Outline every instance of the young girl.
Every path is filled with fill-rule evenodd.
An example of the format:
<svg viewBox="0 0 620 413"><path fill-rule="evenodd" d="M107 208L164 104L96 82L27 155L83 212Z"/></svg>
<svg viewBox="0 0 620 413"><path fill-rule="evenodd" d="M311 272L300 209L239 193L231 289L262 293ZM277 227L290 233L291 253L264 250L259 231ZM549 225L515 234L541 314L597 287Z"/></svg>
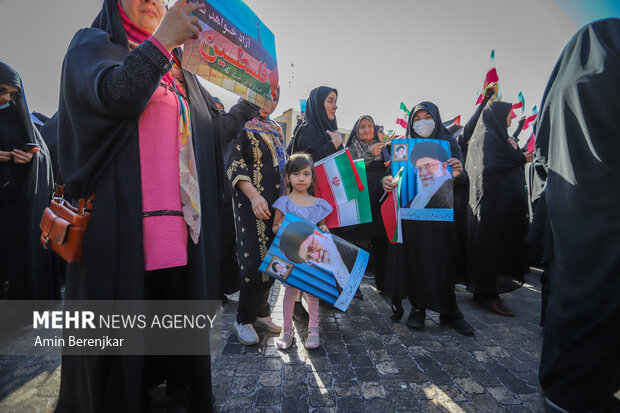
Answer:
<svg viewBox="0 0 620 413"><path fill-rule="evenodd" d="M289 212L316 225L324 232L328 232L324 220L331 213L333 208L323 199L309 195L308 190L314 181L314 166L312 158L304 153L298 153L290 156L285 169L287 179L289 183L289 194L281 197L273 204L275 211L273 233L276 234L279 229L285 214ZM278 348L283 350L287 349L292 345L293 339L292 316L296 297L299 293L298 289L286 284L283 306L283 329L281 335L276 344ZM318 298L306 293L309 313L309 333L304 347L311 349L316 349L320 346L318 316L319 307Z"/></svg>

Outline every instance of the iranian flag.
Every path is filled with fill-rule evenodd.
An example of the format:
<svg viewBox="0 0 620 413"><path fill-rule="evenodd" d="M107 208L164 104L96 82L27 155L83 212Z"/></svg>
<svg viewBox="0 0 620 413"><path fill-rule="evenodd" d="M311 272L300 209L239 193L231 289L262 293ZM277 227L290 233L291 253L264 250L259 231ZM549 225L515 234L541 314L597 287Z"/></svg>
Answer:
<svg viewBox="0 0 620 413"><path fill-rule="evenodd" d="M535 145L536 137L533 131L527 143L527 152L531 152L535 150Z"/></svg>
<svg viewBox="0 0 620 413"><path fill-rule="evenodd" d="M316 186L315 188L316 196L326 199L333 206L357 198L364 188L364 186L352 159L348 149L344 149L315 163Z"/></svg>
<svg viewBox="0 0 620 413"><path fill-rule="evenodd" d="M402 166L392 181L398 182L398 187L388 195L381 207L381 213L388 238L391 243L402 243L402 229L400 216L399 197L400 199L401 178L404 168Z"/></svg>
<svg viewBox="0 0 620 413"><path fill-rule="evenodd" d="M335 203L333 199L321 196L323 198L327 200L334 209L330 215L324 220L328 228L335 228L372 222L372 218L365 166L364 159L359 159L354 161L355 167L363 185L363 189L356 198L350 200L342 203Z"/></svg>
<svg viewBox="0 0 620 413"><path fill-rule="evenodd" d="M400 126L405 129L407 129L407 127L408 123L406 119L402 118L397 118L396 121L396 123Z"/></svg>
<svg viewBox="0 0 620 413"><path fill-rule="evenodd" d="M519 92L518 97L518 102L514 103L512 106L511 111L520 108L522 111L523 114L525 110L525 101L522 92Z"/></svg>
<svg viewBox="0 0 620 413"><path fill-rule="evenodd" d="M537 106L534 106L532 110L532 115L528 116L526 119L522 129L525 130L529 127L536 121L538 115L538 111Z"/></svg>

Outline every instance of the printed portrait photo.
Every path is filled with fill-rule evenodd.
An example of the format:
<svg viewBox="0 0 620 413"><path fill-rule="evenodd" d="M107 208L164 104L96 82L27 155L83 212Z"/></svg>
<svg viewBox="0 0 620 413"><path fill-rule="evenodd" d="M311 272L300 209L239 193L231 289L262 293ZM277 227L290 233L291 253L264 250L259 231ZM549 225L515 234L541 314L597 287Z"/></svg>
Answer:
<svg viewBox="0 0 620 413"><path fill-rule="evenodd" d="M274 256L268 266L266 272L271 275L283 281L286 281L293 267L293 265L279 258Z"/></svg>

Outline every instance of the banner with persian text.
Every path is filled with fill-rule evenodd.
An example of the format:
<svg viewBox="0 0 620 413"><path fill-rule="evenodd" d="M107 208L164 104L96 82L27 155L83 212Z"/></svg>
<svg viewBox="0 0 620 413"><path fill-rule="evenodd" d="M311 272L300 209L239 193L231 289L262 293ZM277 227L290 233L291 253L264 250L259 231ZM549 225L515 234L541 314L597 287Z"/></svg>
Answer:
<svg viewBox="0 0 620 413"><path fill-rule="evenodd" d="M189 2L203 4L202 8L193 13L200 21L202 28L198 39L190 39L185 43L182 64L184 68L223 88L232 92L261 107L269 109L277 90L279 78L275 48L275 39L273 34L242 0L189 0Z"/></svg>

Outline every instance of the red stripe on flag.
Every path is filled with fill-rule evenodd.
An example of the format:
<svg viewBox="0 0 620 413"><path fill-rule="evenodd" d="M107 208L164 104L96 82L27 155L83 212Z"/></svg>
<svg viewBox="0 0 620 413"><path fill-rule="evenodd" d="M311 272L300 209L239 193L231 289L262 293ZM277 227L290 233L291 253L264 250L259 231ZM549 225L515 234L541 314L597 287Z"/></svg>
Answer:
<svg viewBox="0 0 620 413"><path fill-rule="evenodd" d="M393 244L396 243L393 241L397 229L397 225L396 208L395 192L391 191L381 207L381 213L383 220L388 240Z"/></svg>
<svg viewBox="0 0 620 413"><path fill-rule="evenodd" d="M315 190L315 195L316 197L325 199L333 208L332 212L326 219L326 224L329 228L331 222L336 222L336 226L338 226L339 219L337 206L333 193L330 188L329 180L325 171L325 167L322 165L320 165L315 168L316 183Z"/></svg>
<svg viewBox="0 0 620 413"><path fill-rule="evenodd" d="M498 77L497 72L495 67L492 67L487 73L484 81L483 88L487 89L485 88L490 84L498 82Z"/></svg>
<svg viewBox="0 0 620 413"><path fill-rule="evenodd" d="M484 95L482 94L481 93L478 97L477 101L476 101L475 105L478 105L482 103L484 99Z"/></svg>
<svg viewBox="0 0 620 413"><path fill-rule="evenodd" d="M518 109L523 107L523 102L520 101L512 105L511 109L513 110Z"/></svg>
<svg viewBox="0 0 620 413"><path fill-rule="evenodd" d="M537 118L537 114L533 114L533 115L527 117L523 126L523 130L527 129Z"/></svg>
<svg viewBox="0 0 620 413"><path fill-rule="evenodd" d="M534 151L535 149L535 140L536 138L534 133L532 131L532 133L528 142L527 147L527 151L530 152Z"/></svg>
<svg viewBox="0 0 620 413"><path fill-rule="evenodd" d="M364 190L364 186L359 175L359 174L348 149L345 150L345 151L349 159L350 160L354 175L358 188L360 192Z"/></svg>

